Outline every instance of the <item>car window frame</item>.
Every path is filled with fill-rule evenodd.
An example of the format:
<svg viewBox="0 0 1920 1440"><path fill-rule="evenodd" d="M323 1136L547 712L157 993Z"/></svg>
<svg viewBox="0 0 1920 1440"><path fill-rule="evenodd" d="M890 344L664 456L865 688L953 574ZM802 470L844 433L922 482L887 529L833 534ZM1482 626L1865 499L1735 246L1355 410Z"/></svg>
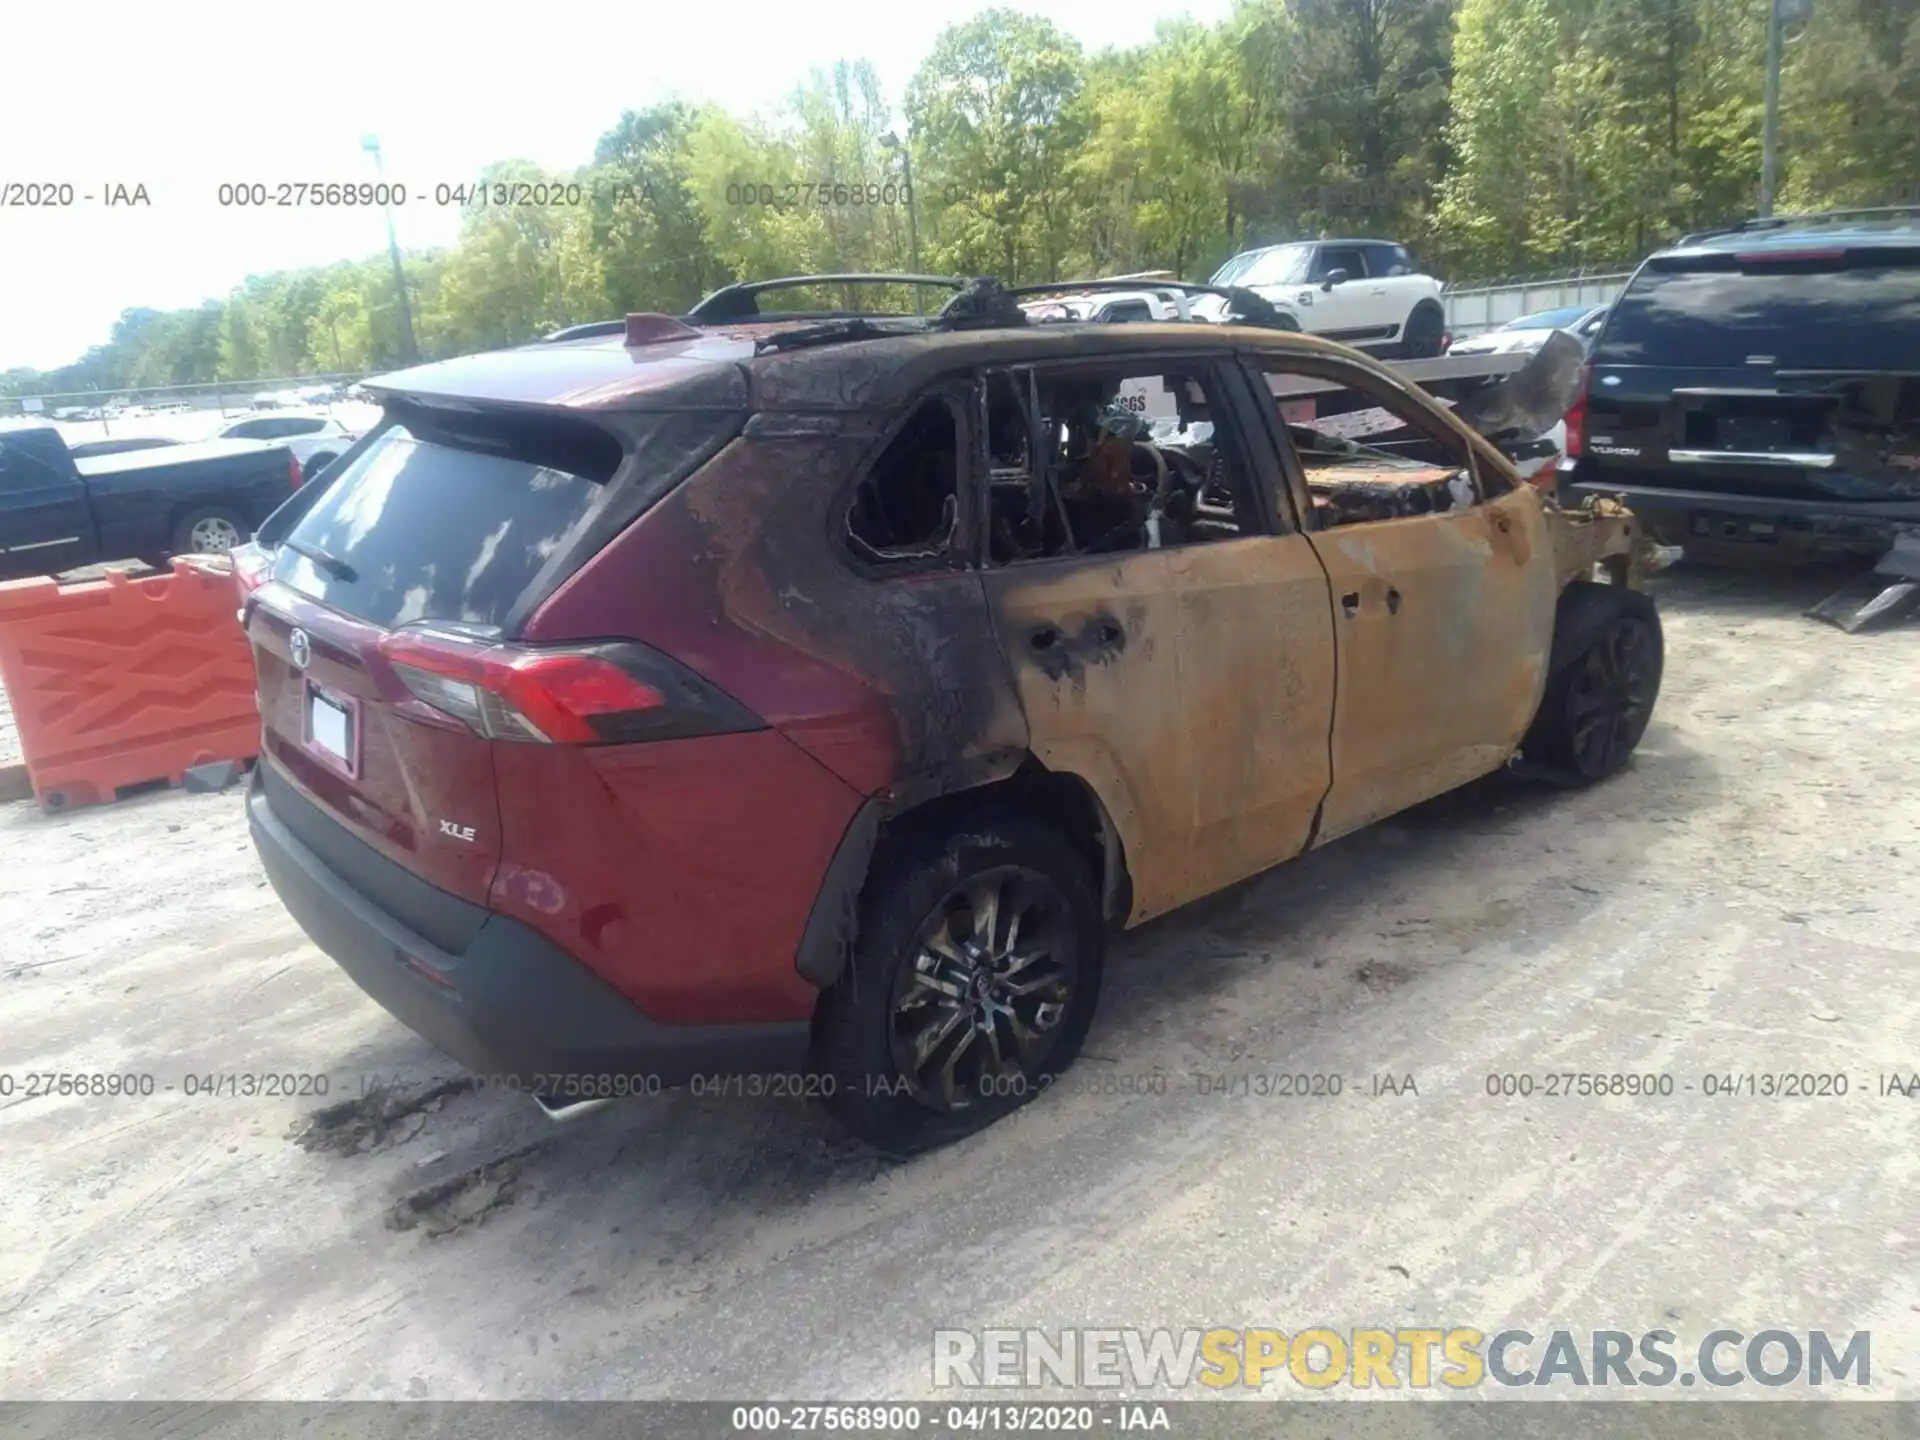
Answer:
<svg viewBox="0 0 1920 1440"><path fill-rule="evenodd" d="M1119 368L1134 374L1157 366L1202 373L1210 396L1229 416L1230 475L1234 484L1236 517L1244 510L1253 524L1231 539L1162 547L1166 550L1204 549L1254 538L1270 538L1297 532L1276 496L1283 479L1280 458L1270 443L1261 446L1256 438L1267 434L1257 413L1256 398L1247 392L1245 375L1234 350L1151 350L1084 357L1015 358L976 366L973 376L980 420L969 466L978 494L971 509L977 510L975 568L985 573L1091 560L1121 562L1133 555L1159 552L1128 550L1041 556L996 565L989 552L990 465L985 411L989 375L1086 372Z"/></svg>
<svg viewBox="0 0 1920 1440"><path fill-rule="evenodd" d="M1382 279L1403 278L1413 273L1410 256L1406 255L1404 247L1388 242L1367 242L1361 247L1368 272L1366 278ZM1407 268L1397 271L1397 267L1403 265Z"/></svg>
<svg viewBox="0 0 1920 1440"><path fill-rule="evenodd" d="M975 523L974 512L981 502L974 498L975 467L972 463L975 404L970 377L962 375L939 378L920 390L885 421L848 476L835 491L827 515L830 545L853 572L876 582L918 575L960 573L975 568L974 557L983 527ZM926 403L937 399L946 404L954 423L956 440L955 485L956 517L951 541L939 555L874 560L860 553L852 544L848 519L851 509L876 466Z"/></svg>
<svg viewBox="0 0 1920 1440"><path fill-rule="evenodd" d="M1366 246L1357 244L1333 244L1323 243L1317 246L1307 277L1307 284L1315 286L1324 285L1332 268L1348 268L1348 282L1371 278L1367 266ZM1329 255L1349 252L1359 259L1358 269L1331 266L1328 262Z"/></svg>
<svg viewBox="0 0 1920 1440"><path fill-rule="evenodd" d="M1412 426L1435 440L1458 444L1467 455L1465 469L1475 497L1472 509L1482 508L1500 497L1489 492L1482 473L1480 452L1468 436L1429 410L1426 404L1398 381L1338 357L1249 348L1241 356L1246 382L1280 458L1291 503L1303 531L1326 533L1339 527L1324 527L1306 478L1306 468L1281 417L1278 397L1273 395L1265 376L1273 369L1316 377L1357 390L1377 406L1398 414L1404 405L1416 419ZM1443 518L1458 511L1403 518Z"/></svg>

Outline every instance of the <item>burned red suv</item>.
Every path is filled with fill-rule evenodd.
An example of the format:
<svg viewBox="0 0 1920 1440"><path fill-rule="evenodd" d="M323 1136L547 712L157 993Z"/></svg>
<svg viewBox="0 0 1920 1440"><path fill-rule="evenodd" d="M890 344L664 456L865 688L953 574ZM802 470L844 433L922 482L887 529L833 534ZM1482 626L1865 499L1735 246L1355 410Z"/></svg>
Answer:
<svg viewBox="0 0 1920 1440"><path fill-rule="evenodd" d="M1527 754L1592 780L1620 768L1646 725L1661 666L1658 617L1638 586L1636 526L1616 505L1561 512L1461 419L1514 407L1443 408L1377 363L1327 342L1241 324L1035 325L991 282L970 282L936 319L761 314L761 285L721 290L684 320L648 315L370 381L385 419L268 521L242 617L255 654L265 738L248 809L267 875L310 937L390 1012L476 1072L516 1077L552 1108L722 1073L787 1073L875 1143L903 1149L967 1130L1033 1095L1081 1046L1100 986L1103 938Z"/></svg>

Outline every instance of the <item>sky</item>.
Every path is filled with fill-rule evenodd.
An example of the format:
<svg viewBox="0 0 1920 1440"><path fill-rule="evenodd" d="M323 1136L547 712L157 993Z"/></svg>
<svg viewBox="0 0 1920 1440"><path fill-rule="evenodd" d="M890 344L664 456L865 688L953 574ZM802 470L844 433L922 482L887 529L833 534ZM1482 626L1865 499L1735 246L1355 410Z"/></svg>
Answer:
<svg viewBox="0 0 1920 1440"><path fill-rule="evenodd" d="M446 4L409 0L357 6L235 4L227 0L120 1L73 9L25 4L6 19L7 82L0 86L0 367L54 368L104 341L126 307L183 308L226 294L249 274L376 254L386 245L378 210L222 207L221 183L360 182L374 177L361 137L378 136L387 180L408 187L395 224L403 248L448 244L457 232L457 208L433 205L434 186L473 180L487 163L520 157L556 169L587 163L595 141L621 114L669 98L716 102L737 113L772 112L812 67L866 57L895 105L942 28L984 9L986 0L815 0L798 4L660 5L648 0L545 0L539 4ZM1228 12L1231 0L1150 0L1133 7L1102 0L1005 0L1009 7L1046 16L1089 48L1147 41L1160 21L1185 13L1212 22ZM5 204L16 185L72 184L71 208ZM106 204L114 185L146 187L148 206Z"/></svg>

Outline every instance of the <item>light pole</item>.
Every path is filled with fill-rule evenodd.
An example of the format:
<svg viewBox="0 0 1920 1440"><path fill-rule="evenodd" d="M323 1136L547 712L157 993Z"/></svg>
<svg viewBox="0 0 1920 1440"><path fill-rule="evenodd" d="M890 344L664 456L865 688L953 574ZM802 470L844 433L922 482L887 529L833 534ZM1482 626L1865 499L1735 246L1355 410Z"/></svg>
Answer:
<svg viewBox="0 0 1920 1440"><path fill-rule="evenodd" d="M914 274L920 273L920 256L918 247L916 201L912 182L910 150L891 129L878 139L882 147L899 153L902 159L910 233L910 262ZM922 299L920 286L913 286L915 313L922 313Z"/></svg>
<svg viewBox="0 0 1920 1440"><path fill-rule="evenodd" d="M1811 16L1812 0L1771 0L1768 34L1767 67L1765 82L1765 114L1763 130L1763 164L1759 213L1763 219L1772 215L1778 176L1778 147L1779 95L1786 26L1790 23L1807 21Z"/></svg>
<svg viewBox="0 0 1920 1440"><path fill-rule="evenodd" d="M380 143L376 136L369 134L362 137L361 145L374 159L377 183L381 186L382 206L387 232L389 253L399 301L403 332L404 359L410 362L419 359L403 268L396 237L390 201L385 186Z"/></svg>

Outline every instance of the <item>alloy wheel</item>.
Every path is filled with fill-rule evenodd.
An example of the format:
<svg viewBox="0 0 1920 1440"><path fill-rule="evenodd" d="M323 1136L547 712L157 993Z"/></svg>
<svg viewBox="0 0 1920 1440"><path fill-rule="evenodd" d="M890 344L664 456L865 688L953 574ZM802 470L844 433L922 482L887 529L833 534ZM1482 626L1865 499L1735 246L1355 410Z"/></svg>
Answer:
<svg viewBox="0 0 1920 1440"><path fill-rule="evenodd" d="M1636 617L1624 616L1614 622L1577 662L1568 695L1571 753L1580 773L1597 778L1615 771L1640 739L1650 719L1657 686L1658 657L1650 627Z"/></svg>
<svg viewBox="0 0 1920 1440"><path fill-rule="evenodd" d="M941 1112L960 1112L994 1096L1024 1093L1025 1082L1041 1068L1073 999L1080 972L1070 908L1064 896L1047 876L1022 866L1004 866L980 872L962 882L921 922L908 963L900 967L890 1010L892 1052L896 1068L916 1099Z"/></svg>
<svg viewBox="0 0 1920 1440"><path fill-rule="evenodd" d="M241 544L243 539L236 526L226 519L214 515L200 519L194 523L189 532L193 553L204 554L226 553Z"/></svg>

